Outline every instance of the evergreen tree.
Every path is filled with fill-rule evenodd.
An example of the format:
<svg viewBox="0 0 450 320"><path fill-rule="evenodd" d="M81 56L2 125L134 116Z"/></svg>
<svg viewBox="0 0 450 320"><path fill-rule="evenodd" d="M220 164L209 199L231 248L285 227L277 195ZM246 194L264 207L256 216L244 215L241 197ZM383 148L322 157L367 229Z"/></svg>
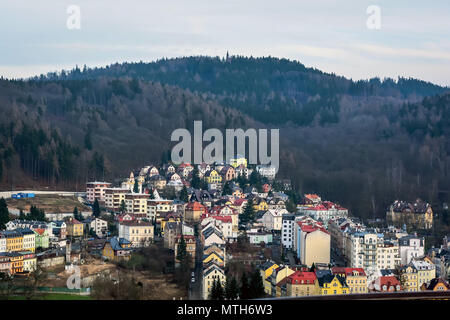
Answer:
<svg viewBox="0 0 450 320"><path fill-rule="evenodd" d="M210 300L224 300L225 294L224 295L224 290L221 284L220 280L218 280L214 279L213 283L209 297Z"/></svg>
<svg viewBox="0 0 450 320"><path fill-rule="evenodd" d="M228 277L226 282L225 289L225 298L228 300L235 300L238 298L239 294L239 287L237 281L235 277Z"/></svg>
<svg viewBox="0 0 450 320"><path fill-rule="evenodd" d="M25 214L22 209L20 209L19 216L19 220L26 220L27 218Z"/></svg>
<svg viewBox="0 0 450 320"><path fill-rule="evenodd" d="M252 275L250 281L249 285L250 297L253 298L261 298L265 296L265 292L264 287L263 280L259 271L260 270L255 270Z"/></svg>
<svg viewBox="0 0 450 320"><path fill-rule="evenodd" d="M133 190L134 193L139 193L139 188L138 181L139 180L135 179Z"/></svg>
<svg viewBox="0 0 450 320"><path fill-rule="evenodd" d="M77 207L75 207L73 211L73 215L74 219L79 220L80 220L79 216L79 212Z"/></svg>
<svg viewBox="0 0 450 320"><path fill-rule="evenodd" d="M222 195L228 195L232 194L232 190L230 184L230 183L228 180L224 185L222 192Z"/></svg>
<svg viewBox="0 0 450 320"><path fill-rule="evenodd" d="M197 189L199 189L201 186L201 180L199 176L199 171L197 166L195 165L194 164L194 168L192 172L192 177L191 184L192 188Z"/></svg>
<svg viewBox="0 0 450 320"><path fill-rule="evenodd" d="M184 202L188 202L188 194L186 186L183 186L182 190L180 192L180 197L179 195L180 200Z"/></svg>
<svg viewBox="0 0 450 320"><path fill-rule="evenodd" d="M180 240L179 244L178 242L177 255L177 260L179 260L181 265L186 260L187 252L186 247L186 243L183 235L182 233Z"/></svg>
<svg viewBox="0 0 450 320"><path fill-rule="evenodd" d="M0 229L5 229L6 227L6 223L10 221L9 217L9 213L7 204L5 199L2 197L0 200Z"/></svg>
<svg viewBox="0 0 450 320"><path fill-rule="evenodd" d="M240 295L240 299L249 299L251 298L250 293L249 282L246 274L245 271L242 275L241 280Z"/></svg>
<svg viewBox="0 0 450 320"><path fill-rule="evenodd" d="M240 217L241 223L245 223L252 222L254 219L254 214L255 216L253 205L253 199L250 199L248 200L243 212L239 217Z"/></svg>
<svg viewBox="0 0 450 320"><path fill-rule="evenodd" d="M95 217L99 217L101 213L100 206L98 200L99 199L95 199L93 206L93 216Z"/></svg>
<svg viewBox="0 0 450 320"><path fill-rule="evenodd" d="M122 200L120 206L119 210L120 210L121 213L124 213L126 211L126 207L125 202L126 201Z"/></svg>
<svg viewBox="0 0 450 320"><path fill-rule="evenodd" d="M310 270L308 271L312 272L315 272L316 268L314 262L313 263L311 266Z"/></svg>
<svg viewBox="0 0 450 320"><path fill-rule="evenodd" d="M32 220L41 221L45 221L45 215L44 211L34 206L31 206L30 209L30 213L25 217L27 217L26 220Z"/></svg>

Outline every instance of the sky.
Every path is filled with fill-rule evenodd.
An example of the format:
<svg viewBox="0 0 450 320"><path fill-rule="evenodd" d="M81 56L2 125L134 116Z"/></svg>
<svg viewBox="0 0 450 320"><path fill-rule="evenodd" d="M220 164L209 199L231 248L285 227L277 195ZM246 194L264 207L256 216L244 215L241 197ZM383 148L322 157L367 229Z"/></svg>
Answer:
<svg viewBox="0 0 450 320"><path fill-rule="evenodd" d="M227 51L232 55L270 56L297 60L309 67L355 79L381 78L413 77L450 87L450 0L421 1L409 0L339 0L317 0L313 1L291 0L113 0L38 0L0 0L0 76L8 78L26 77L85 65L89 67L102 66L117 62L152 61L163 58L197 55L225 56ZM379 29L368 28L367 23L377 17L368 7L374 5L379 8ZM74 20L74 11L67 11L72 4L79 8L79 19ZM70 27L78 20L80 28L68 28L68 19Z"/></svg>

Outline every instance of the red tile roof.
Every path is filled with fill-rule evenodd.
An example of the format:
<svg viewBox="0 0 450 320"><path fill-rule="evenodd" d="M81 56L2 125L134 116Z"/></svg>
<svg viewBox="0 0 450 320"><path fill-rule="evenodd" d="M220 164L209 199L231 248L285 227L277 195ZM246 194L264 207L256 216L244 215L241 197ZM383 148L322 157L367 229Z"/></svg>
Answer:
<svg viewBox="0 0 450 320"><path fill-rule="evenodd" d="M287 283L294 284L313 284L314 282L317 278L315 273L313 272L309 272L297 271L287 277Z"/></svg>

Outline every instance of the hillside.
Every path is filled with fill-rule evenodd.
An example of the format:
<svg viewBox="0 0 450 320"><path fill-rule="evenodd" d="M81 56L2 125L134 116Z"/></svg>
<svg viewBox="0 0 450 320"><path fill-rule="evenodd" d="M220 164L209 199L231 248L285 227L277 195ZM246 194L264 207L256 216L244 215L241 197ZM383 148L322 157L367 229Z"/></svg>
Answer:
<svg viewBox="0 0 450 320"><path fill-rule="evenodd" d="M203 120L203 128L256 128L266 126L280 128L280 177L290 177L299 192L316 192L347 207L356 215L364 217L382 216L387 205L396 199L412 200L418 196L438 207L449 200L450 181L449 174L449 89L413 79L353 81L306 67L297 62L283 59L233 57L226 59L202 57L159 60L153 63L128 63L93 69L77 69L59 74L50 74L27 81L0 81L0 111L7 116L0 119L0 153L3 170L1 185L5 188L36 183L80 188L87 179L112 179L128 174L131 169L160 161L171 148L170 134L175 128L186 127L191 128L194 120Z"/></svg>

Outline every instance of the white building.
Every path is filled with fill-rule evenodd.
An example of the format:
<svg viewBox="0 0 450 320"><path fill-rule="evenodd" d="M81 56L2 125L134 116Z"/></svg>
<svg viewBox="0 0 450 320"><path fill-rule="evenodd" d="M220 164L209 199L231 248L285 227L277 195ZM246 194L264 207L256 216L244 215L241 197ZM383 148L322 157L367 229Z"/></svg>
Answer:
<svg viewBox="0 0 450 320"><path fill-rule="evenodd" d="M97 182L90 182L86 183L86 197L88 202L93 203L96 199L100 202L104 202L105 200L105 189L110 187L112 183L104 182L99 182L95 181Z"/></svg>
<svg viewBox="0 0 450 320"><path fill-rule="evenodd" d="M99 218L94 218L96 219L92 219L89 223L89 230L93 230L97 237L101 238L106 236L108 231L108 225L107 221L104 220Z"/></svg>
<svg viewBox="0 0 450 320"><path fill-rule="evenodd" d="M259 165L255 167L257 171L261 176L268 178L270 180L271 180L275 179L276 173L276 169L274 166L266 165Z"/></svg>
<svg viewBox="0 0 450 320"><path fill-rule="evenodd" d="M406 265L410 263L413 258L424 257L424 248L425 242L424 238L411 235L399 238L399 244L401 263L402 265Z"/></svg>
<svg viewBox="0 0 450 320"><path fill-rule="evenodd" d="M281 210L273 209L269 209L262 217L262 222L264 227L268 230L275 230L280 231L282 228L282 216L289 213L286 209L279 209Z"/></svg>

